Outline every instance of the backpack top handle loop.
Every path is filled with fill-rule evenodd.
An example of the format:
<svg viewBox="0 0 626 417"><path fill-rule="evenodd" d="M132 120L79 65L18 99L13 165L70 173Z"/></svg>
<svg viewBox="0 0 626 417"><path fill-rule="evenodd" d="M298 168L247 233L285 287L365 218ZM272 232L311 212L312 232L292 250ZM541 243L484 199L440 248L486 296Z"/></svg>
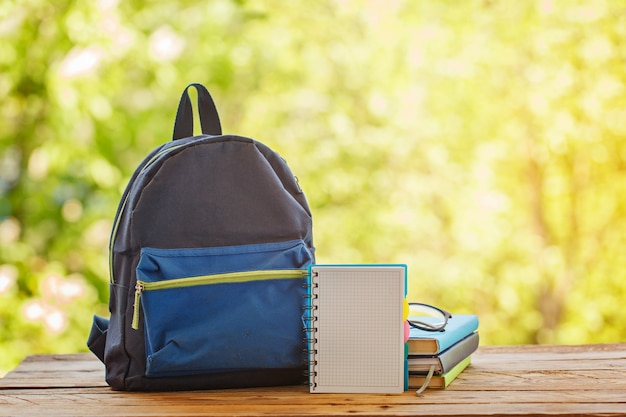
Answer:
<svg viewBox="0 0 626 417"><path fill-rule="evenodd" d="M186 87L181 96L176 116L173 135L173 140L180 139L193 136L193 111L188 91L190 87L194 87L197 91L198 95L198 111L201 125L202 133L212 135L221 135L222 131L219 116L214 102L208 90L201 83L191 83Z"/></svg>

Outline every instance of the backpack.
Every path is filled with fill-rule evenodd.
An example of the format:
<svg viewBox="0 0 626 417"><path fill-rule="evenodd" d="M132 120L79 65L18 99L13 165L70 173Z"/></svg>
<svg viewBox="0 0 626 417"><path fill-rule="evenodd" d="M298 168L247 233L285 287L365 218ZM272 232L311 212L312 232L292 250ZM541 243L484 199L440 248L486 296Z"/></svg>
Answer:
<svg viewBox="0 0 626 417"><path fill-rule="evenodd" d="M314 262L311 213L304 194L286 163L279 155L258 141L242 136L222 135L220 120L213 100L204 85L193 83L185 87L179 103L172 140L151 152L135 171L123 195L114 220L109 249L110 285L109 320L95 315L87 345L105 365L107 382L114 390L182 390L291 385L306 382L306 356L305 328L308 267ZM193 136L193 111L188 91L191 86L199 92L197 106L203 135Z"/></svg>

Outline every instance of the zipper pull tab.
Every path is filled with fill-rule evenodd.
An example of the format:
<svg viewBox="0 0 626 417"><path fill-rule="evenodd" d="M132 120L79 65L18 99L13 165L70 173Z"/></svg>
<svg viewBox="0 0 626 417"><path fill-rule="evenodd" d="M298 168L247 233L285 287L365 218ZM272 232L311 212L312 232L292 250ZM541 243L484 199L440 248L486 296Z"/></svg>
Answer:
<svg viewBox="0 0 626 417"><path fill-rule="evenodd" d="M135 287L134 308L133 315L131 324L131 328L135 330L139 330L139 319L140 299L141 293L144 289L144 285L138 280Z"/></svg>

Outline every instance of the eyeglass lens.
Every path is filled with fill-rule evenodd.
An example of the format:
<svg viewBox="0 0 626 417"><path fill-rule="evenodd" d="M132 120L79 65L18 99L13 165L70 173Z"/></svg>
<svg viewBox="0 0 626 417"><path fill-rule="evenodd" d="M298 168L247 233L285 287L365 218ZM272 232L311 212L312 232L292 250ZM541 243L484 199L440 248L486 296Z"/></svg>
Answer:
<svg viewBox="0 0 626 417"><path fill-rule="evenodd" d="M438 330L443 328L447 322L445 314L440 310L427 305L415 303L409 303L409 322L415 327L422 328L426 330Z"/></svg>

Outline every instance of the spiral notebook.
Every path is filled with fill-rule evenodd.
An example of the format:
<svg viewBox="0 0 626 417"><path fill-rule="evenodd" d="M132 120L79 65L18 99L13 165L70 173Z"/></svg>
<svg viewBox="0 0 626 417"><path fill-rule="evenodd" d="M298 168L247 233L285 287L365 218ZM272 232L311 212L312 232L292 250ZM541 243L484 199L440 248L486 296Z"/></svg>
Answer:
<svg viewBox="0 0 626 417"><path fill-rule="evenodd" d="M312 265L310 272L310 304L309 357L310 393L400 393L405 390L406 376L406 357L404 337L403 309L406 292L406 265Z"/></svg>

